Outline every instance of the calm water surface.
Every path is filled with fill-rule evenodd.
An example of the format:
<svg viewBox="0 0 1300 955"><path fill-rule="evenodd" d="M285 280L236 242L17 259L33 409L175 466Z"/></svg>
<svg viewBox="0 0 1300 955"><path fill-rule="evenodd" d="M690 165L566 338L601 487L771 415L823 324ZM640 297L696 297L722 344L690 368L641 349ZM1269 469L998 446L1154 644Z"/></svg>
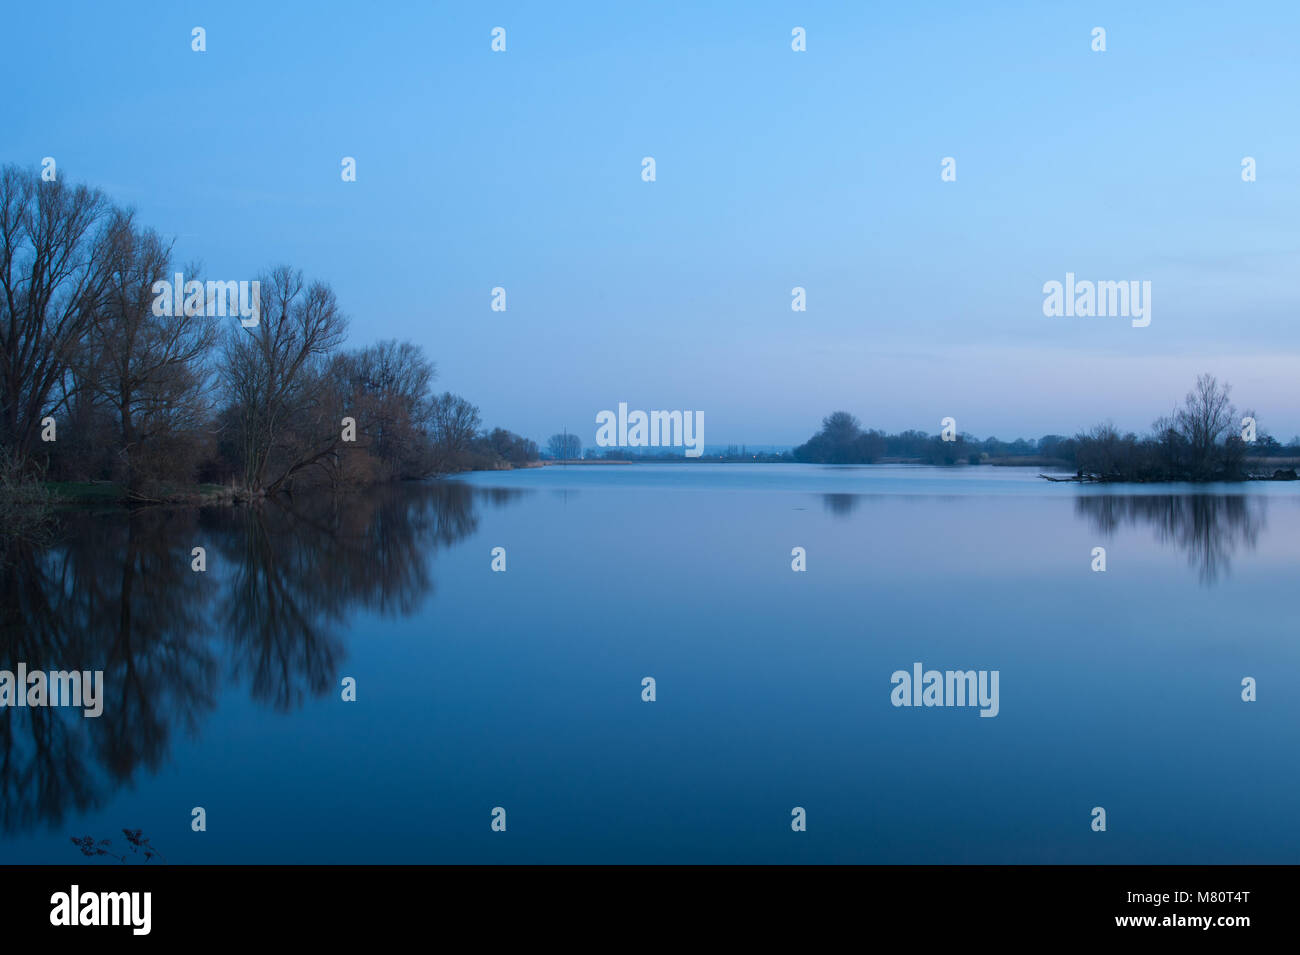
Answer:
<svg viewBox="0 0 1300 955"><path fill-rule="evenodd" d="M34 708L0 711L0 861L82 862L70 835L112 838L138 826L170 862L1019 862L1292 863L1299 862L1300 660L1295 597L1300 568L1300 489L1290 484L1085 488L1044 482L1023 469L723 465L649 465L534 469L251 509L66 513L53 546L2 545L0 666L105 670L104 715ZM893 708L890 675L919 660L928 668L1000 670L1000 715L989 720L972 708ZM208 573L190 571L190 549L207 547ZM1107 808L1108 832L1090 831L1091 807ZM507 548L507 572L490 571L492 548ZM207 809L207 832L190 831L193 806ZM793 806L807 809L807 832L790 831ZM1258 702L1240 700L1244 676L1258 680ZM1091 572L1093 547L1107 548L1107 572ZM807 573L791 572L794 546L807 549ZM507 832L490 831L494 806L507 809ZM642 677L657 680L657 701L641 702ZM343 677L357 680L357 702L340 700Z"/></svg>

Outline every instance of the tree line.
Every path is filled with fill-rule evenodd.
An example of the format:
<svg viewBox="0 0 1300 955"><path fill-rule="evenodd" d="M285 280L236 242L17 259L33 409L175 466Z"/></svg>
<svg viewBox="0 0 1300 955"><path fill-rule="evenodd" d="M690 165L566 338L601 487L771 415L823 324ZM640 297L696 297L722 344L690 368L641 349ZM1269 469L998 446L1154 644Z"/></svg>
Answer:
<svg viewBox="0 0 1300 955"><path fill-rule="evenodd" d="M1123 433L1108 421L1070 437L1049 434L1035 441L1021 439L1008 443L992 438L982 442L965 433L948 440L916 430L891 435L877 430L864 430L857 418L847 411L837 411L823 419L821 430L793 451L795 461L836 464L864 464L892 458L942 465L1019 459L1070 468L1080 479L1139 482L1243 480L1247 475L1247 461L1289 454L1300 457L1300 438L1285 446L1257 427L1253 410L1239 413L1230 399L1231 388L1209 374L1202 374L1179 406L1155 421L1147 434Z"/></svg>
<svg viewBox="0 0 1300 955"><path fill-rule="evenodd" d="M202 483L225 485L239 496L259 497L309 486L347 487L476 468L518 466L538 459L536 444L504 429L483 430L478 408L457 394L435 392L436 366L415 343L389 340L360 348L344 348L349 323L329 285L285 264L259 275L260 298L256 323L228 318L211 307L183 308L156 309L155 287L178 271L202 285L201 269L192 264L177 270L171 243L97 189L50 180L12 165L0 170L0 488L13 490L37 480L118 482L136 500L159 499L175 489Z"/></svg>

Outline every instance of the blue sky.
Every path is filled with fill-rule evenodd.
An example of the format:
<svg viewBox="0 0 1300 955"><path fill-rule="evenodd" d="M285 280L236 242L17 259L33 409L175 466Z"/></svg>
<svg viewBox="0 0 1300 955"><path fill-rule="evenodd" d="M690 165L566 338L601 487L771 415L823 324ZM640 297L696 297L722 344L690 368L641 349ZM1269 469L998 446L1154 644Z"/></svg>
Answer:
<svg viewBox="0 0 1300 955"><path fill-rule="evenodd" d="M1300 432L1300 123L1300 4L1278 1L1227 7L1191 3L835 4L414 3L285 5L225 2L29 5L8 9L0 161L32 166L53 155L63 177L100 186L175 241L179 261L200 260L208 277L244 278L281 261L331 282L350 318L353 344L395 336L420 342L439 366L439 384L478 403L485 419L540 440L566 426L592 444L597 411L617 407L702 410L708 443L798 443L841 407L875 427L937 431L944 415L981 438L1069 432L1106 418L1139 430L1181 398L1201 370L1232 382L1236 399L1282 440ZM1044 318L1042 285L1070 271L1082 279L1152 281L1152 325L1133 329L1125 318ZM190 51L191 27L207 29L207 53ZM791 287L807 288L808 311L791 312ZM507 312L489 310L492 287L507 288ZM341 157L357 158L357 182L340 180ZM1257 159L1258 181L1241 182L1241 157ZM807 29L807 53L789 49L792 27ZM956 157L957 182L940 182L943 156ZM641 181L641 157L656 158L657 182ZM494 26L507 29L507 52L490 51ZM1094 26L1107 29L1107 52L1091 51Z"/></svg>

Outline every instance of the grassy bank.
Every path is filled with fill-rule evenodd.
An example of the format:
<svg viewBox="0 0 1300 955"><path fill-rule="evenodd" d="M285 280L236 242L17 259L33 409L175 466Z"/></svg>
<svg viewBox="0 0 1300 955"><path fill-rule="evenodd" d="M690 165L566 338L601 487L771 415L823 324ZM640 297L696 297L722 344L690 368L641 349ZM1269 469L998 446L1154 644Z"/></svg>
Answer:
<svg viewBox="0 0 1300 955"><path fill-rule="evenodd" d="M253 496L238 488L218 484L168 485L151 489L147 494L132 496L124 486L108 481L78 482L46 481L41 484L50 499L49 503L57 507L126 506L154 505L217 506L231 505L251 500ZM441 476L452 476L477 470L506 470L541 467L543 462L538 461L516 466L501 464L492 468L465 468ZM347 493L365 491L366 487L348 488Z"/></svg>
<svg viewBox="0 0 1300 955"><path fill-rule="evenodd" d="M187 486L169 486L155 489L146 497L133 499L125 487L111 482L43 482L55 506L81 506L141 504L180 504L202 506L234 503L238 495L232 488L211 484Z"/></svg>

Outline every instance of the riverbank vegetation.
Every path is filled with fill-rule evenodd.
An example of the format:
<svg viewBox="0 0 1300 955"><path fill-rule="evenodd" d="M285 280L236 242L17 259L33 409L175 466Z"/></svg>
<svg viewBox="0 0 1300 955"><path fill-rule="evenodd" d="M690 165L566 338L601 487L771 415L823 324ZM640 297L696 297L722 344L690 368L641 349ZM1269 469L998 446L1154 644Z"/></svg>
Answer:
<svg viewBox="0 0 1300 955"><path fill-rule="evenodd" d="M995 437L982 442L968 434L954 434L949 440L915 430L891 435L877 430L863 430L856 416L841 410L826 417L819 432L791 452L795 461L836 464L867 464L893 460L941 465L974 464L1034 465L1074 472L1075 480L1130 482L1183 482L1238 481L1254 477L1294 479L1294 459L1300 458L1300 439L1285 447L1259 427L1254 411L1239 412L1230 400L1230 386L1207 374L1199 376L1181 404L1154 422L1149 434L1123 433L1111 423L1103 423L1069 437L1049 434L1036 441L999 442Z"/></svg>
<svg viewBox="0 0 1300 955"><path fill-rule="evenodd" d="M392 340L346 348L349 321L329 284L284 264L260 274L254 314L234 305L236 282L203 282L200 266L174 262L172 244L97 189L42 179L39 174L8 165L0 173L0 519L18 521L50 501L49 481L59 497L78 497L76 489L110 486L129 502L260 498L310 486L341 489L471 469L521 466L538 459L536 444L503 429L483 430L478 409L461 396L435 392L436 366L415 343ZM183 286L160 307L159 291L179 272L188 280Z"/></svg>

